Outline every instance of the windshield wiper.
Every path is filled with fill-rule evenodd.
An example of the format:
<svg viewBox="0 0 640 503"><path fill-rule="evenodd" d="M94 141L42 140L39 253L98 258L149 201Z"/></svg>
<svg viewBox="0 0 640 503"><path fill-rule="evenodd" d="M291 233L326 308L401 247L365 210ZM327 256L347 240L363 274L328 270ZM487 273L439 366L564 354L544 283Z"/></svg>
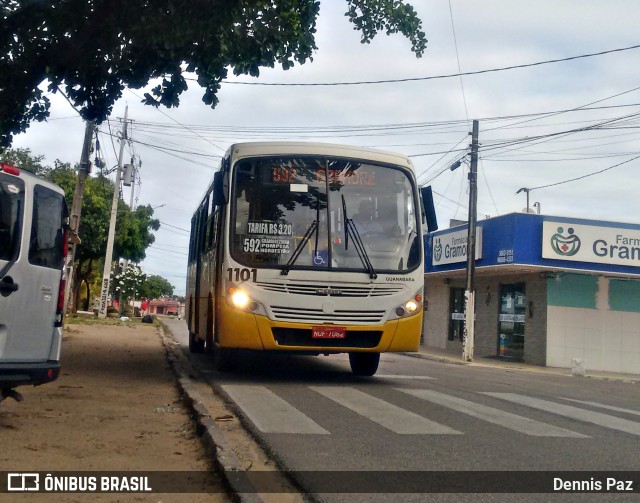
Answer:
<svg viewBox="0 0 640 503"><path fill-rule="evenodd" d="M345 229L345 250L348 250L348 238L350 234L352 237L356 251L365 269L369 274L370 279L376 279L377 275L370 260L356 226L355 222L347 217L346 201L344 195L341 195Z"/></svg>
<svg viewBox="0 0 640 503"><path fill-rule="evenodd" d="M314 233L317 235L318 227L319 227L318 220L314 220L307 229L303 237L295 249L287 264L283 267L281 271L281 275L288 275L289 271L296 261L300 255L304 247ZM316 239L316 248L317 246L317 237Z"/></svg>

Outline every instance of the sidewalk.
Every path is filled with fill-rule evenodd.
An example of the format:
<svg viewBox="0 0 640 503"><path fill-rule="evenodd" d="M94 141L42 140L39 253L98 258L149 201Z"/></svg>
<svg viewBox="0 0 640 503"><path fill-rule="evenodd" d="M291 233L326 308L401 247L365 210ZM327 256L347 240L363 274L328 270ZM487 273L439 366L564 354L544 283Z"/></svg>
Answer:
<svg viewBox="0 0 640 503"><path fill-rule="evenodd" d="M61 377L56 381L39 387L20 387L24 401L19 403L9 399L0 403L0 470L13 472L92 471L101 472L128 471L153 472L176 471L203 474L193 494L42 494L25 496L20 494L0 494L0 501L76 501L211 502L226 503L231 501L221 481L212 468L212 462L196 433L195 426L176 386L176 377L168 363L157 326L108 320L99 324L69 324L64 333Z"/></svg>
<svg viewBox="0 0 640 503"><path fill-rule="evenodd" d="M511 369L516 369L531 372L558 375L572 376L572 369L568 368L545 367L501 359L494 357L475 357L472 362L464 362L461 354L457 355L450 353L443 349L435 348L427 348L422 346L418 352L408 353L404 353L410 356L444 362L454 364L466 365L480 367L487 367ZM600 371L589 370L587 361L587 366L584 377L599 379L614 380L640 384L640 374L628 374Z"/></svg>

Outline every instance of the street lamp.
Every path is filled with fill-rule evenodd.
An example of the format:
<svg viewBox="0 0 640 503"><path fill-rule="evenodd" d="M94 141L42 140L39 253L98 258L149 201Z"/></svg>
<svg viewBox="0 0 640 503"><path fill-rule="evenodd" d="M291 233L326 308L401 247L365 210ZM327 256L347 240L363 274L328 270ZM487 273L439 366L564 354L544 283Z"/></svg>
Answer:
<svg viewBox="0 0 640 503"><path fill-rule="evenodd" d="M518 194L522 192L526 192L527 204L526 210L528 214L530 212L529 197L530 188L521 188L515 193Z"/></svg>

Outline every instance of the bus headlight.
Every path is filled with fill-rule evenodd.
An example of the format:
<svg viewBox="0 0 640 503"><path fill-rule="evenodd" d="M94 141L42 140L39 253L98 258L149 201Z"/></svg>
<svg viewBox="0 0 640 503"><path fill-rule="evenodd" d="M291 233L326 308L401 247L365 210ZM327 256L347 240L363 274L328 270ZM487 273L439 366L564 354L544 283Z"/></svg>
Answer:
<svg viewBox="0 0 640 503"><path fill-rule="evenodd" d="M413 300L409 300L405 305L406 310L410 313L414 313L418 308L419 307L417 303Z"/></svg>
<svg viewBox="0 0 640 503"><path fill-rule="evenodd" d="M248 307L251 301L247 293L242 290L238 290L233 291L231 295L231 302L234 307L244 310Z"/></svg>
<svg viewBox="0 0 640 503"><path fill-rule="evenodd" d="M413 298L409 299L406 303L395 308L395 313L398 318L408 317L419 312L421 308L422 304L422 297L421 293L416 293Z"/></svg>
<svg viewBox="0 0 640 503"><path fill-rule="evenodd" d="M266 312L263 306L258 302L252 299L248 293L243 288L232 286L227 289L227 303L232 307L237 309L255 314L259 314L266 315Z"/></svg>

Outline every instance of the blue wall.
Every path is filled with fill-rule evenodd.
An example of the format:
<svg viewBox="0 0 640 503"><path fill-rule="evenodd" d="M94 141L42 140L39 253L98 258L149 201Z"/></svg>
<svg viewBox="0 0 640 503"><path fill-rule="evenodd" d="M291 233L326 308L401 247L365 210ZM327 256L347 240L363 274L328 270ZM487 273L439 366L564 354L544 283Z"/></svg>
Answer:
<svg viewBox="0 0 640 503"><path fill-rule="evenodd" d="M521 213L512 213L506 215L479 221L478 226L482 228L482 258L476 261L476 267L519 264L570 270L581 270L593 272L607 272L640 275L640 267L549 259L542 259L542 244L543 224L544 220L590 225L618 227L636 230L640 229L639 225L628 224ZM425 273L461 270L466 268L466 262L432 266L432 241L434 237L445 236L450 233L459 231L465 227L457 227L427 234L424 238L425 244ZM507 252L512 250L512 255Z"/></svg>

